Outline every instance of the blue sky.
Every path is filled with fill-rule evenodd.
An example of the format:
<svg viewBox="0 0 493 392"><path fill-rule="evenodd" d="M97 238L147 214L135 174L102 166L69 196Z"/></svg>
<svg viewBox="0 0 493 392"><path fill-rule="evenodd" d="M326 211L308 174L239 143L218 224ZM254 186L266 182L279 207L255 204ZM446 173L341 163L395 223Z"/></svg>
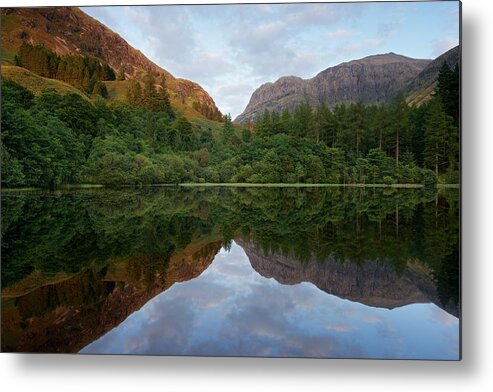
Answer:
<svg viewBox="0 0 493 392"><path fill-rule="evenodd" d="M243 111L253 91L263 83L276 81L280 76L293 75L308 78L329 67L340 63L374 54L393 52L415 58L434 58L459 43L459 6L457 1L436 1L432 2L418 2L352 3L221 5L84 7L83 10L112 29L152 60L176 76L198 82L210 93L223 113L231 113L234 118Z"/></svg>
<svg viewBox="0 0 493 392"><path fill-rule="evenodd" d="M207 270L193 280L177 283L148 302L119 325L83 349L82 353L175 355L219 355L335 357L386 358L457 359L459 346L459 324L458 319L431 303L423 304L413 304L390 310L368 306L331 295L306 282L290 285L282 285L274 279L261 276L252 266L244 250L234 242L229 253L222 249Z"/></svg>

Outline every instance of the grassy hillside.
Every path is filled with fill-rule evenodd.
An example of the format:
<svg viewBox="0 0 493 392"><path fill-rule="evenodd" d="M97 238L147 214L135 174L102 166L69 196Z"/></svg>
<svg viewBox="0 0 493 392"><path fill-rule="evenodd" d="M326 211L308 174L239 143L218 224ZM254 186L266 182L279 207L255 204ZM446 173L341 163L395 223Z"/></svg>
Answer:
<svg viewBox="0 0 493 392"><path fill-rule="evenodd" d="M2 64L13 65L14 56L24 42L28 42L32 44L40 44L61 56L66 55L82 55L95 57L112 67L115 72L123 68L127 78L143 80L143 76L150 73L158 80L160 75L166 75L168 89L171 96L176 95L182 103L191 108L195 105L200 104L202 116L215 120L221 120L222 116L210 95L198 84L192 81L174 77L166 70L149 60L143 53L129 45L123 38L105 26L76 7L35 7L31 8L1 8L2 26L1 30L2 54ZM198 115L191 111L190 114Z"/></svg>
<svg viewBox="0 0 493 392"><path fill-rule="evenodd" d="M73 93L80 95L86 99L90 99L88 96L78 89L64 82L54 79L46 78L38 75L24 68L13 65L15 53L2 51L2 64L1 73L2 77L10 79L31 91L38 96L44 89L49 88L57 90L60 94ZM173 92L170 98L173 108L186 117L192 123L206 128L217 129L221 128L221 123L207 119L200 113L191 107L183 103ZM128 79L123 81L107 81L103 82L107 88L110 102L118 101L122 102L126 102L126 93L129 83Z"/></svg>
<svg viewBox="0 0 493 392"><path fill-rule="evenodd" d="M31 91L38 96L44 89L51 88L57 90L60 94L73 93L77 94L90 101L88 96L76 88L59 80L42 77L24 68L12 65L5 65L6 63L3 58L3 63L1 71L2 78L10 79ZM208 119L191 107L182 103L176 96L171 96L171 103L173 107L179 114L184 116L193 124L198 126L203 129L211 129L216 135L220 130L223 124ZM113 102L117 101L126 102L126 93L129 81L104 81L109 94L109 101Z"/></svg>
<svg viewBox="0 0 493 392"><path fill-rule="evenodd" d="M200 113L188 105L184 104L172 91L170 94L170 101L173 108L181 115L185 117L193 124L199 126L204 129L210 128L213 131L219 131L222 127L222 123L207 119ZM103 81L108 91L110 103L117 101L122 102L126 102L126 93L130 80L125 80L123 81Z"/></svg>
<svg viewBox="0 0 493 392"><path fill-rule="evenodd" d="M402 91L407 98L407 104L412 105L419 106L429 101L434 94L437 83L436 83L440 70L445 62L452 69L460 62L460 55L459 46L456 46L438 57L434 60L407 86Z"/></svg>
<svg viewBox="0 0 493 392"><path fill-rule="evenodd" d="M406 99L407 103L412 106L419 106L427 102L432 98L435 91L436 86L436 82L421 88L412 92Z"/></svg>
<svg viewBox="0 0 493 392"><path fill-rule="evenodd" d="M90 99L86 95L76 88L68 84L58 80L46 78L40 76L27 70L27 69L11 65L2 65L1 74L3 78L7 78L12 80L31 91L36 95L39 95L44 89L51 88L57 90L60 94L73 93L78 94L86 99Z"/></svg>
<svg viewBox="0 0 493 392"><path fill-rule="evenodd" d="M15 52L6 50L2 48L1 55L1 61L2 65L14 65L15 63Z"/></svg>

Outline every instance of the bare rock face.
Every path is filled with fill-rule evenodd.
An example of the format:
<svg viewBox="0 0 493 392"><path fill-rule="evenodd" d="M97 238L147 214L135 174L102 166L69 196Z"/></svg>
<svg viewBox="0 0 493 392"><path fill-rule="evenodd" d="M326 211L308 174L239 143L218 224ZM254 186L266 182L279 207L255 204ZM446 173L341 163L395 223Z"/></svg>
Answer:
<svg viewBox="0 0 493 392"><path fill-rule="evenodd" d="M219 113L214 101L206 91L197 83L184 79L176 78L167 71L149 60L143 53L129 45L123 38L104 25L75 7L53 7L51 8L5 8L1 10L2 16L6 16L2 31L1 38L3 49L12 52L16 52L24 40L33 44L42 44L61 55L68 54L82 54L96 57L107 63L116 71L123 67L125 73L128 78L139 78L148 72L155 76L166 75L169 90L181 100L190 104L194 102L210 107L213 111Z"/></svg>
<svg viewBox="0 0 493 392"><path fill-rule="evenodd" d="M416 303L434 303L456 317L460 311L455 307L441 304L438 298L436 286L431 273L420 265L411 263L406 268L402 274L397 274L390 262L380 262L368 261L361 265L356 264L349 261L341 262L330 257L325 260L311 260L307 263L299 263L296 258L279 254L267 254L257 249L252 242L244 240L235 240L245 251L253 268L261 275L267 278L273 278L282 284L291 285L309 281L321 290L338 297L361 303L370 306L390 309Z"/></svg>
<svg viewBox="0 0 493 392"><path fill-rule="evenodd" d="M258 88L253 94L248 105L243 114L241 114L234 122L244 123L254 119L258 115L262 115L265 110L282 112L280 111L287 109L291 111L295 109L298 105L307 101L314 105L318 103L316 87L312 84L301 78L293 76L281 77L276 83L267 83Z"/></svg>
<svg viewBox="0 0 493 392"><path fill-rule="evenodd" d="M262 114L265 110L281 112L286 109L291 111L301 103L307 103L312 106L316 106L322 103L332 107L339 103L348 103L360 101L366 104L389 101L393 98L429 64L432 60L415 59L391 53L371 56L341 64L337 66L326 69L311 79L303 79L293 76L281 78L274 83L268 83L263 85L254 92L244 112L234 120L238 123L246 123L253 120L257 116Z"/></svg>

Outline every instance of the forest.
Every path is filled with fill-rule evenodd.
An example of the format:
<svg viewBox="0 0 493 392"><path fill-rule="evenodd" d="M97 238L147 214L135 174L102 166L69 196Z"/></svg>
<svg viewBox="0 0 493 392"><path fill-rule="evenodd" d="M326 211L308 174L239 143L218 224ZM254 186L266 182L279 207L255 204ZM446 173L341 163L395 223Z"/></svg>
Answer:
<svg viewBox="0 0 493 392"><path fill-rule="evenodd" d="M303 104L291 112L266 112L252 123L241 126L232 123L230 115L225 115L223 121L212 126L194 124L171 106L164 76L157 79L147 74L142 81L130 80L125 102L109 101L103 81L124 78L121 71L116 74L111 68L95 59L83 56L58 56L40 46L24 44L17 57L17 63L43 76L62 80L84 91L91 99L72 93L61 95L54 90L44 90L38 97L10 79L2 79L2 187L23 187L55 188L69 184L101 184L110 186L127 185L196 183L320 183L343 184L418 184L433 185L438 182L456 184L459 180L459 68L451 69L445 64L440 71L435 94L429 102L418 107L410 107L402 94L388 104L366 105L360 103L340 104L332 108L322 105L315 109Z"/></svg>
<svg viewBox="0 0 493 392"><path fill-rule="evenodd" d="M388 262L399 275L411 260L422 262L434 272L440 296L445 305L451 298L457 304L459 267L458 251L459 231L459 193L454 189L423 189L419 190L384 188L271 188L267 189L227 188L208 189L175 187L166 192L153 188L131 189L122 192L112 189L89 189L58 193L22 192L5 198L3 202L5 211L2 218L2 252L6 256L2 268L2 286L7 287L27 276L35 269L50 277L61 272L73 274L95 263L102 266L110 260L129 258L133 255L147 255L156 263L148 268L165 268L167 257L195 241L220 241L227 250L237 238L252 240L257 248L266 254L279 253L289 255L301 263L309 262L312 258L321 261L333 258L341 263L347 261L358 264Z"/></svg>
<svg viewBox="0 0 493 392"><path fill-rule="evenodd" d="M88 94L94 94L107 98L108 94L105 85L100 82L115 80L116 76L114 70L105 63L96 58L88 56L72 55L59 56L54 52L46 48L42 45L32 45L24 41L19 50L18 54L15 57L15 64L44 77L63 81L75 87ZM124 78L121 72L118 73L119 79Z"/></svg>

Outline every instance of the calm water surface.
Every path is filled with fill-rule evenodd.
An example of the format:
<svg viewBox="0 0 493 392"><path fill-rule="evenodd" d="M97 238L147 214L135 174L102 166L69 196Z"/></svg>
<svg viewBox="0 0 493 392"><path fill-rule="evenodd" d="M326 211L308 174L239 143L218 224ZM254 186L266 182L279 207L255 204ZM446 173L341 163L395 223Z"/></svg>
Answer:
<svg viewBox="0 0 493 392"><path fill-rule="evenodd" d="M262 356L280 357L459 359L459 256L458 191L347 189L201 189L161 188L157 189L87 190L46 193L2 193L2 351L33 352L72 352L118 354Z"/></svg>

